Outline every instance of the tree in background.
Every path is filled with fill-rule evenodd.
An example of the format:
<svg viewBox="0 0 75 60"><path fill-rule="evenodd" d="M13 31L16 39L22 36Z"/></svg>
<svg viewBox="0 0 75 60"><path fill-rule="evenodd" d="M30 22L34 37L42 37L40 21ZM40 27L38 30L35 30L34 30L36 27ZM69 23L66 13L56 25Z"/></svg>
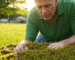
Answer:
<svg viewBox="0 0 75 60"><path fill-rule="evenodd" d="M17 4L26 4L26 0L0 0L0 19L1 19L1 15L2 15L2 17L7 17L7 16L16 15L16 14L21 14L21 15L27 16L25 15L26 13L24 13L27 10L24 8L21 11L20 7L17 6ZM12 5L12 6L9 5ZM12 6L14 6L12 7Z"/></svg>

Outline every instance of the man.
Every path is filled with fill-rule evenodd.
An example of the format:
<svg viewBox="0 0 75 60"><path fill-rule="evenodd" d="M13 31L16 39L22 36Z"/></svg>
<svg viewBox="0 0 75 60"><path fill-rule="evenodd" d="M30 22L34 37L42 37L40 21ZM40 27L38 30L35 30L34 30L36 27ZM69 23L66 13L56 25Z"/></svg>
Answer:
<svg viewBox="0 0 75 60"><path fill-rule="evenodd" d="M10 22L10 17L8 15L8 22Z"/></svg>
<svg viewBox="0 0 75 60"><path fill-rule="evenodd" d="M15 52L16 51L22 51L26 49L27 49L29 48L25 45L23 44L34 41L35 42L42 42L46 41L47 42L51 42L49 41L56 42L51 44L46 48L54 49L52 48L56 49L60 47L61 47L75 43L75 34L74 36L75 32L75 2L72 0L34 0L36 5L37 6L33 8L29 14L28 17L26 28L25 40L24 40L18 45L16 47L13 51ZM36 37L39 30L41 33L36 40Z"/></svg>

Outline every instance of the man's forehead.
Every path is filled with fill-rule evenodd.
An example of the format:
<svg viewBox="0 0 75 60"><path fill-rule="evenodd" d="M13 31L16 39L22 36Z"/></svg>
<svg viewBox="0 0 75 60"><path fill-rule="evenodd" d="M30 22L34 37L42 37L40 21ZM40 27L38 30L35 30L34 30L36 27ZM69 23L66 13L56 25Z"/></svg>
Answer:
<svg viewBox="0 0 75 60"><path fill-rule="evenodd" d="M54 1L52 0L35 0L33 1L37 2L46 1L44 2L48 1Z"/></svg>
<svg viewBox="0 0 75 60"><path fill-rule="evenodd" d="M35 0L35 4L38 6L43 5L53 4L53 0Z"/></svg>

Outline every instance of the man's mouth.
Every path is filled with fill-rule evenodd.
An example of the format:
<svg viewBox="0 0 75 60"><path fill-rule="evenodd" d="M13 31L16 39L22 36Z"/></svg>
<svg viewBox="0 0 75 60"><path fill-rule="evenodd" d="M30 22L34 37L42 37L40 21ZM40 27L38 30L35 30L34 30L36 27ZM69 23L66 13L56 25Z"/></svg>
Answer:
<svg viewBox="0 0 75 60"><path fill-rule="evenodd" d="M42 17L46 18L51 17L48 15Z"/></svg>
<svg viewBox="0 0 75 60"><path fill-rule="evenodd" d="M52 15L48 14L47 15L43 15L43 17L50 17Z"/></svg>

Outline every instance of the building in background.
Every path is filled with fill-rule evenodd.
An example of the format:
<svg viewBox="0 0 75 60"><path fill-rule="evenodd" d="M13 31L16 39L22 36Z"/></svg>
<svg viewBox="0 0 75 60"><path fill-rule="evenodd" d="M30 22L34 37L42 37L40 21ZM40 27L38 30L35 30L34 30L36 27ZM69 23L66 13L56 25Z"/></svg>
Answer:
<svg viewBox="0 0 75 60"><path fill-rule="evenodd" d="M26 18L22 16L18 16L20 17L15 18L15 22L20 23L26 23Z"/></svg>

